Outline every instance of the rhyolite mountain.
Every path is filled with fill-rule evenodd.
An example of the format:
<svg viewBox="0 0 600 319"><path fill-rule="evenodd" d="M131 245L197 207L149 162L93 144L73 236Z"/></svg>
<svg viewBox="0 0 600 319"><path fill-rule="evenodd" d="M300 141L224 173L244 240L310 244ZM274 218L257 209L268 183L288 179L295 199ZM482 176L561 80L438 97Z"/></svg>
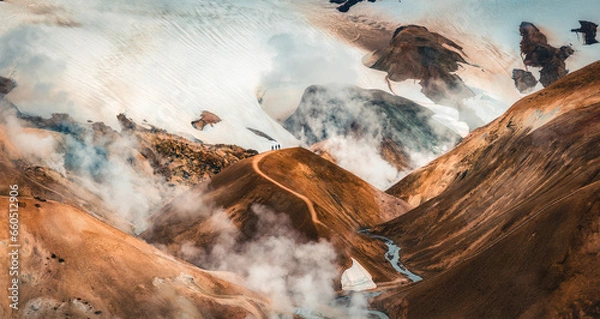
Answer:
<svg viewBox="0 0 600 319"><path fill-rule="evenodd" d="M488 125L473 132L456 148L408 176L387 191L417 207L404 215L375 227L372 232L394 239L402 248L403 262L413 271L423 274L425 279L409 289L400 288L387 290L379 301L393 318L494 317L567 317L571 315L593 317L599 316L600 277L596 271L600 256L598 226L600 222L600 154L597 147L600 139L600 90L600 62L597 62L558 81L544 90L523 99L514 105L502 116Z"/></svg>
<svg viewBox="0 0 600 319"><path fill-rule="evenodd" d="M8 307L0 307L0 315L4 318L95 318L142 318L159 317L170 318L184 316L196 318L229 318L266 317L270 308L268 299L221 278L222 274L214 274L200 269L162 252L138 239L109 226L75 207L48 200L33 199L27 190L20 194L19 240L23 244L19 256L19 296L20 300L19 311L11 313ZM9 282L8 272L2 272L0 279L3 283ZM8 207L9 199L3 196L0 203ZM8 236L7 227L0 231L3 238ZM0 250L3 254L8 255L8 248L4 245ZM3 289L0 296L7 300L7 290Z"/></svg>
<svg viewBox="0 0 600 319"><path fill-rule="evenodd" d="M206 211L220 206L240 232L240 245L254 237L260 220L252 206L257 203L288 217L300 241L329 240L338 251L340 273L351 265L350 258L356 259L371 274L379 293L371 304L391 318L480 317L560 317L575 313L593 317L598 315L600 279L596 269L600 256L598 233L600 206L600 154L595 146L600 142L600 134L595 129L600 123L600 61L569 75L543 90L523 99L511 107L508 112L488 125L472 132L453 150L407 176L387 192L402 201L394 201L362 183L358 178L305 150L297 148L265 153L230 166L205 185L199 186L153 215L152 226L141 237L182 258L181 248L187 242L208 250L219 232L220 224L210 220ZM384 236L401 247L401 261L411 271L424 279L413 283L391 269L384 256ZM371 235L358 232L367 229Z"/></svg>
<svg viewBox="0 0 600 319"><path fill-rule="evenodd" d="M400 215L410 208L405 202L376 189L349 172L307 150L300 148L294 148L262 154L236 163L211 179L209 183L198 185L175 199L151 217L151 226L140 236L151 243L163 245L172 254L185 258L180 249L186 243L191 243L203 250L210 251L224 225L211 218L213 212L220 208L241 234L236 240L242 245L258 236L260 219L253 207L258 204L290 219L292 229L299 235L299 242L329 240L338 251L340 273L351 265L351 258L358 260L371 274L375 280L386 281L398 276L385 260L385 251L380 243L372 242L358 231Z"/></svg>
<svg viewBox="0 0 600 319"><path fill-rule="evenodd" d="M2 124L0 132L0 203L5 207L14 202L9 199L10 185L18 185L18 204L19 284L19 311L13 311L7 306L0 307L0 318L115 318L137 318L189 316L196 318L229 318L266 317L271 309L268 299L222 278L228 274L204 271L164 253L129 234L109 225L123 226L121 217L111 212L99 197L72 180L49 168L29 165L21 144L17 146L5 132L12 132ZM38 134L41 138L54 133L39 129L28 129L28 134ZM3 240L10 237L8 223L4 223L0 235ZM0 273L0 283L11 282L8 271ZM8 257L9 246L1 245L0 252ZM0 297L8 301L8 290L3 288Z"/></svg>
<svg viewBox="0 0 600 319"><path fill-rule="evenodd" d="M580 19L585 42L593 42L600 2L482 1L294 1L196 0L173 3L112 1L0 1L0 181L0 206L9 207L9 185L19 184L20 311L9 311L6 285L11 278L2 270L0 318L600 318L600 231L599 184L600 65L590 63L600 58L599 45L582 45L580 36L570 31ZM353 174L388 172L389 166L380 157L394 166L385 184L396 184L384 192ZM0 253L7 256L9 244L7 218L0 222ZM355 166L341 169L340 148ZM291 114L298 125L286 131L284 120ZM536 83L540 69L545 90ZM278 286L275 294L261 288Z"/></svg>

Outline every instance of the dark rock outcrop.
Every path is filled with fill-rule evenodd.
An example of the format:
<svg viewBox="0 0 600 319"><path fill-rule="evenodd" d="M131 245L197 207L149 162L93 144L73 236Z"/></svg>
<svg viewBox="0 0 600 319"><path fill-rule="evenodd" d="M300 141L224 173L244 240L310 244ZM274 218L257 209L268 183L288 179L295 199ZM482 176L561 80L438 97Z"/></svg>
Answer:
<svg viewBox="0 0 600 319"><path fill-rule="evenodd" d="M598 25L595 23L588 21L583 20L579 20L580 26L580 28L570 30L573 32L579 33L583 33L584 35L584 44L589 45L594 44L599 42L596 39Z"/></svg>
<svg viewBox="0 0 600 319"><path fill-rule="evenodd" d="M259 130L247 127L247 131L248 130L256 135L264 138L270 141L275 142L276 142L276 140L270 136L263 132Z"/></svg>
<svg viewBox="0 0 600 319"><path fill-rule="evenodd" d="M512 73L512 79L514 80L516 88L522 93L523 93L533 88L537 85L538 81L531 72L520 69L514 69Z"/></svg>
<svg viewBox="0 0 600 319"><path fill-rule="evenodd" d="M9 78L5 78L0 76L0 95L5 95L12 91L16 86L16 84L13 80Z"/></svg>
<svg viewBox="0 0 600 319"><path fill-rule="evenodd" d="M191 121L191 125L198 130L203 130L206 125L214 126L214 124L221 122L221 121L220 117L215 114L208 111L203 111L200 117L200 119L192 122Z"/></svg>
<svg viewBox="0 0 600 319"><path fill-rule="evenodd" d="M256 155L257 151L245 149L234 145L212 145L197 143L154 127L148 129L137 125L121 113L118 118L122 128L122 134L132 136L139 142L136 147L141 155L143 160L148 162L153 169L155 174L161 175L170 183L192 186L213 177L226 167L243 159Z"/></svg>
<svg viewBox="0 0 600 319"><path fill-rule="evenodd" d="M523 62L526 66L541 67L539 82L545 87L565 76L568 72L564 61L575 52L571 47L567 46L556 48L548 44L546 36L534 25L528 22L522 22L519 29L522 39L520 45L521 53L523 56Z"/></svg>
<svg viewBox="0 0 600 319"><path fill-rule="evenodd" d="M474 96L473 92L467 87L459 76L455 74L459 67L459 63L467 63L461 47L453 41L435 32L431 32L425 27L414 25L407 25L396 29L388 47L373 53L371 68L387 72L389 81L399 81L410 79L420 80L422 91L428 98L437 103L448 103L452 105L460 104L463 99Z"/></svg>
<svg viewBox="0 0 600 319"><path fill-rule="evenodd" d="M361 2L364 0L331 0L328 2L332 3L341 4L341 6L337 7L337 10L341 12L348 12L351 7L355 5L359 2ZM374 2L377 0L367 0L370 2Z"/></svg>

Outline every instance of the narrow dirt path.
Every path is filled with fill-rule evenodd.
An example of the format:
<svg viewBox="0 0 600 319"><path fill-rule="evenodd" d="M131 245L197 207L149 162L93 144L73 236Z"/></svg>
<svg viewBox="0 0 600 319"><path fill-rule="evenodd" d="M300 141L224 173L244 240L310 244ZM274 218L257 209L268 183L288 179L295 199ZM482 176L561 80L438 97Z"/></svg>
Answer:
<svg viewBox="0 0 600 319"><path fill-rule="evenodd" d="M305 202L308 208L311 215L312 220L315 225L319 225L327 229L330 229L319 220L312 201L305 196L283 185L261 171L258 164L265 157L273 152L266 152L261 154L260 154L253 157L252 166L255 172L270 182L299 198Z"/></svg>

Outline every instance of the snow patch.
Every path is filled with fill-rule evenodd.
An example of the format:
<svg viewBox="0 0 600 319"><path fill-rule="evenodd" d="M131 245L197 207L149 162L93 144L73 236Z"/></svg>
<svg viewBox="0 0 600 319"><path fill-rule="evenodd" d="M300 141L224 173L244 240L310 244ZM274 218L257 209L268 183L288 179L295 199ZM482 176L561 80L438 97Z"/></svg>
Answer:
<svg viewBox="0 0 600 319"><path fill-rule="evenodd" d="M358 261L351 257L352 261L352 266L344 271L341 278L342 290L349 291L361 291L371 289L373 289L377 287L373 280L370 274Z"/></svg>

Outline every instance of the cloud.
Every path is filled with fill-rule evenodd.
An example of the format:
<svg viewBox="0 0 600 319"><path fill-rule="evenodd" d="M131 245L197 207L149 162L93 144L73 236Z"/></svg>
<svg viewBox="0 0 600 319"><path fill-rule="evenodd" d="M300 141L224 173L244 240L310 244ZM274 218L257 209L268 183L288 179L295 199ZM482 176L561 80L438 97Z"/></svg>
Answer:
<svg viewBox="0 0 600 319"><path fill-rule="evenodd" d="M298 106L305 88L310 85L336 83L354 83L360 74L353 68L358 58L350 54L348 48L339 43L337 39L321 35L312 34L308 32L283 33L272 36L267 43L273 53L270 70L262 78L258 95L261 101L261 105L265 112L278 121L284 121Z"/></svg>
<svg viewBox="0 0 600 319"><path fill-rule="evenodd" d="M58 106L65 109L71 109L73 105L68 93L60 88L63 78L66 65L65 61L51 56L42 50L46 46L45 39L51 35L37 27L24 25L11 29L0 36L0 73L14 77L18 85L10 94L11 100L18 102L21 107L29 109L35 109L37 114L49 116Z"/></svg>

